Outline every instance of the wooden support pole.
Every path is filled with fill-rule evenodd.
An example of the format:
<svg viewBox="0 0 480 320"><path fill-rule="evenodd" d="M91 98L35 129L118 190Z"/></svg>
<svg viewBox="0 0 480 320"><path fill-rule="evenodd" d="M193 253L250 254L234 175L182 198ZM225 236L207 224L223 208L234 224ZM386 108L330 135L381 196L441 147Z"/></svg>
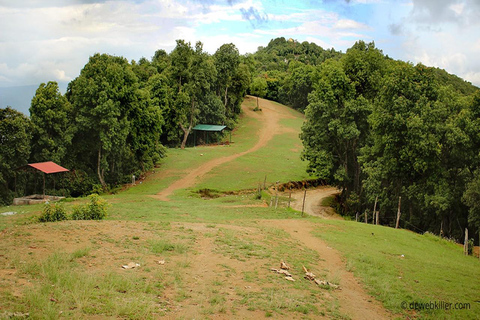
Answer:
<svg viewBox="0 0 480 320"><path fill-rule="evenodd" d="M376 211L376 225L379 225L379 211Z"/></svg>
<svg viewBox="0 0 480 320"><path fill-rule="evenodd" d="M305 200L306 198L306 190L305 188L304 193L302 208L302 218L304 215Z"/></svg>
<svg viewBox="0 0 480 320"><path fill-rule="evenodd" d="M359 214L357 211L356 213L356 221L357 223L359 218Z"/></svg>
<svg viewBox="0 0 480 320"><path fill-rule="evenodd" d="M278 193L275 198L275 209L277 209L278 205Z"/></svg>
<svg viewBox="0 0 480 320"><path fill-rule="evenodd" d="M364 218L366 224L368 224L368 211L366 210L365 209L364 216L365 220Z"/></svg>
<svg viewBox="0 0 480 320"><path fill-rule="evenodd" d="M398 208L397 212L396 227L394 228L398 229L399 225L400 218L401 212L401 196L399 197Z"/></svg>
<svg viewBox="0 0 480 320"><path fill-rule="evenodd" d="M45 173L43 173L43 199L45 199Z"/></svg>
<svg viewBox="0 0 480 320"><path fill-rule="evenodd" d="M375 224L376 212L377 203L378 199L378 197L377 195L375 201L374 205L373 214L372 214L374 222L373 220L374 225Z"/></svg>
<svg viewBox="0 0 480 320"><path fill-rule="evenodd" d="M464 255L468 255L468 230L469 229L465 228L465 233L464 248Z"/></svg>

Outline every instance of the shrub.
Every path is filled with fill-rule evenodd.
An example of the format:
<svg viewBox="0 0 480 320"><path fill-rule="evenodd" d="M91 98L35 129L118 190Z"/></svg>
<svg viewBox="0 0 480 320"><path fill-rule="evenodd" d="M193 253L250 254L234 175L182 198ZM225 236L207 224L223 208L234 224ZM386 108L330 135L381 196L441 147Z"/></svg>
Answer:
<svg viewBox="0 0 480 320"><path fill-rule="evenodd" d="M468 255L473 255L474 241L474 239L472 238L468 240L468 245L467 249Z"/></svg>
<svg viewBox="0 0 480 320"><path fill-rule="evenodd" d="M67 214L65 209L62 205L58 203L52 204L46 203L43 208L42 213L38 219L41 222L51 222L67 220Z"/></svg>
<svg viewBox="0 0 480 320"><path fill-rule="evenodd" d="M87 220L86 216L88 215L86 213L87 205L81 205L83 206L75 205L73 208L72 214L71 217L72 220Z"/></svg>
<svg viewBox="0 0 480 320"><path fill-rule="evenodd" d="M71 215L72 220L100 220L104 219L107 215L107 209L108 205L107 201L102 198L96 194L89 195L90 203L80 206L76 206L73 208L72 217Z"/></svg>

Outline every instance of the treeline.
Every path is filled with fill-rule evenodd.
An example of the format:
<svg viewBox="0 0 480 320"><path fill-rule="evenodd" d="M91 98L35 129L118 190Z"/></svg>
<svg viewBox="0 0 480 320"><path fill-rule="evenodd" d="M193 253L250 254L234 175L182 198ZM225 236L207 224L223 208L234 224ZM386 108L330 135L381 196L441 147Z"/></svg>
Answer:
<svg viewBox="0 0 480 320"><path fill-rule="evenodd" d="M330 59L337 60L341 58L342 53L333 49L325 49L313 43L305 42L300 43L292 39L287 40L283 37L271 40L267 47L259 47L256 53L247 56L253 77L250 89L251 94L264 98L282 103L303 112L308 103L308 94L312 91L315 71L316 67L322 64L325 60Z"/></svg>
<svg viewBox="0 0 480 320"><path fill-rule="evenodd" d="M398 203L401 196L401 226L418 231L429 231L449 237L462 238L465 226L477 233L480 227L480 92L477 88L455 76L446 76L442 70L389 59L373 44L360 41L339 58L329 59L312 69L310 79L312 89L308 96L305 112L306 118L301 135L304 147L303 158L308 161L308 169L312 174L328 181L342 190L339 200L343 214L353 216L367 212L371 218L376 197L382 224L395 225Z"/></svg>
<svg viewBox="0 0 480 320"><path fill-rule="evenodd" d="M10 204L13 197L40 191L42 186L41 177L14 170L31 162L53 161L73 171L69 174L57 176L56 187L53 191L55 181L51 177L47 182L48 194L80 195L113 187L131 180L132 175L139 176L154 166L165 153L165 146L176 146L185 147L193 127L198 123L222 124L232 129L240 112L240 106L250 84L251 75L248 67L234 44L223 44L212 56L204 51L201 41L194 46L182 40L178 40L175 49L169 54L159 49L150 60L143 58L136 62L105 54L95 54L84 67L77 78L69 83L66 94L62 95L56 82L50 82L40 85L31 103L29 118L11 108L0 109L0 137L1 141L0 162L0 203Z"/></svg>

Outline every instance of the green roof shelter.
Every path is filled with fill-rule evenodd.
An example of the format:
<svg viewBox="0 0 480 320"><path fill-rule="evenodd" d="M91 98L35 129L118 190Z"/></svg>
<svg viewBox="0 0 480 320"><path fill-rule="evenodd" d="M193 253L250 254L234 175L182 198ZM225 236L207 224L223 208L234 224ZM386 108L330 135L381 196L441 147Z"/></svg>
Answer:
<svg viewBox="0 0 480 320"><path fill-rule="evenodd" d="M210 132L224 132L222 131L226 129L226 126L222 125L214 125L202 124L198 124L192 129L194 132L194 147L196 144L196 132L198 131L202 131L207 133L206 138L206 142L208 145L208 137ZM231 131L230 133L230 144L231 142Z"/></svg>

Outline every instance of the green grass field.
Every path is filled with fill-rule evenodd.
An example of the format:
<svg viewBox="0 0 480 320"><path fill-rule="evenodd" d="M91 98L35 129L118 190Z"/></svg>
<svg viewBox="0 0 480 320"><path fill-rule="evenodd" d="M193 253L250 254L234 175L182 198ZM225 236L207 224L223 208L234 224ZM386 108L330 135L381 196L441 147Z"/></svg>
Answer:
<svg viewBox="0 0 480 320"><path fill-rule="evenodd" d="M314 318L323 317L340 319L357 318L345 313L336 295L342 293L315 286L302 278L302 265L323 278L335 272L319 268L317 263L323 259L316 251L308 249L284 230L268 225L268 221L302 219L312 226L314 235L339 251L345 261L347 270L352 271L366 291L390 313L392 318L447 319L480 319L480 260L462 255L462 247L430 234L421 235L412 232L348 221L328 220L312 217L301 218L299 213L287 208L283 197L278 209L264 206L271 196L264 190L262 199L255 199L254 189L267 178L268 184L307 179L306 164L300 160L301 142L298 136L303 119L302 115L288 108L291 117L280 121L281 131L263 148L215 168L193 187L176 191L167 203L151 197L189 171L212 159L242 152L254 146L262 124L258 119L242 117L232 137L233 143L228 146L170 149L166 158L142 183L113 195L102 195L110 203L108 219L101 221L69 221L39 224L35 219L41 212L42 206L1 207L0 212L17 211L15 216L0 216L0 318L118 318L141 319L162 317L191 319L230 318ZM282 260L287 260L297 282L289 282L271 271ZM461 303L468 304L468 310L428 310L430 302ZM121 265L136 261L142 266L132 270L122 270ZM63 202L69 213L77 203L84 203L86 199ZM211 188L211 198L202 198L198 191ZM415 304L427 303L427 307L410 310ZM343 279L328 279L341 285ZM254 99L245 101L253 109ZM158 265L161 259L166 260L165 265Z"/></svg>

